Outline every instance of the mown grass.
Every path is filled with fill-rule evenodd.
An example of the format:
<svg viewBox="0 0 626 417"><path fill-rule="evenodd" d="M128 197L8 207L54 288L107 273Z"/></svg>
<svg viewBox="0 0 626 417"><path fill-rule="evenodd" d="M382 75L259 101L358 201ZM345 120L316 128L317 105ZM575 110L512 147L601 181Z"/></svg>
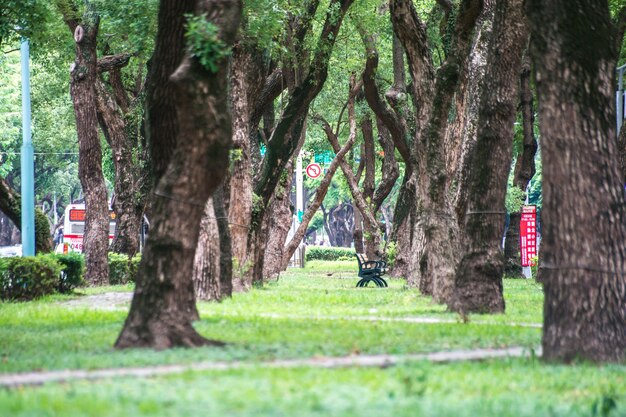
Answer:
<svg viewBox="0 0 626 417"><path fill-rule="evenodd" d="M127 306L112 311L91 308L91 304L71 306L63 302L85 296L53 296L30 303L0 303L0 372L149 365L214 360L261 360L321 356L337 356L358 353L370 354L389 353L398 354L460 349L514 346L536 347L540 340L540 329L511 326L507 322L519 322L535 316L541 308L540 300L528 295L537 289L528 281L507 282L507 296L510 307L522 302L532 313L520 308L518 313L501 316L470 317L469 323L463 323L457 315L446 312L443 306L433 304L430 299L407 287L404 280L390 280L390 288L355 288L356 277L351 262L312 263L306 270L291 270L276 281L220 303L199 303L201 319L195 326L206 337L227 342L227 348L177 349L161 352L130 350L116 351L111 348L125 320ZM436 318L450 322L430 324L395 321L403 318ZM130 286L108 287L106 291L132 291ZM103 289L86 289L79 292L89 295L102 293ZM345 277L336 275L344 268ZM335 271L332 276L327 276L327 270Z"/></svg>
<svg viewBox="0 0 626 417"><path fill-rule="evenodd" d="M220 303L199 303L201 319L195 326L204 336L229 342L226 348L176 349L160 352L141 350L113 351L112 346L126 316L127 304L112 310L93 309L93 305L67 304L104 292L130 292L131 286L79 290L80 295L50 297L30 303L0 303L0 373L32 370L118 367L220 360L246 360L251 366L237 370L194 372L149 379L123 378L90 382L79 381L16 389L0 389L0 416L297 416L621 416L626 415L626 366L547 365L534 358L439 364L416 362L385 368L318 369L314 368L276 369L263 367L262 361L271 359L387 353L397 354L484 347L524 346L532 348L540 344L540 329L515 325L521 323L541 324L542 287L529 280L505 280L506 315L469 316L468 323L408 287L403 280L390 280L390 288L354 288L357 279L353 262L310 262L304 270L290 270L274 282ZM434 318L448 322L423 324L402 320ZM379 319L367 322L358 318Z"/></svg>
<svg viewBox="0 0 626 417"><path fill-rule="evenodd" d="M0 410L11 416L62 416L67 417L90 416L256 416L398 416L503 417L568 416L623 416L626 411L626 378L623 367L615 366L596 367L587 365L569 366L547 365L533 359L518 359L467 363L435 364L420 362L382 369L378 368L321 369L309 368L283 369L254 368L228 371L194 372L158 378L144 379L127 378L92 382L73 382L16 390L0 390Z"/></svg>

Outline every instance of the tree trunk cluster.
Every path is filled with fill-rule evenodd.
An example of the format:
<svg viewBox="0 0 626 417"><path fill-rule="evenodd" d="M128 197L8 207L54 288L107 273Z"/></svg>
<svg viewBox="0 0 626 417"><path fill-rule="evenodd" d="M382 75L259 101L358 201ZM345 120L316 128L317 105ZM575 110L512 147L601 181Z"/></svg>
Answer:
<svg viewBox="0 0 626 417"><path fill-rule="evenodd" d="M256 42L244 36L234 41L242 6L237 0L162 1L156 49L147 83L147 127L154 175L153 228L143 259L131 310L116 347L145 346L161 348L221 343L202 338L190 325L198 316L194 299L220 300L279 274L300 244L317 209L322 208L327 233L334 244L350 245L374 258L383 255L382 236L397 241L396 272L407 277L409 284L460 314L504 312L503 279L506 264L502 244L506 216L505 203L508 175L512 161L513 129L518 109L522 113L523 143L513 173L514 185L525 190L534 173L535 140L529 60L524 60L530 32L544 142L544 235L539 277L545 288L544 356L551 360L623 361L626 344L625 278L623 179L613 127L613 72L616 60L612 25L605 2L576 0L573 5L559 0L466 0L437 2L445 44L436 69L426 29L411 0L389 0L393 31L393 84L384 92L378 72L377 35L356 23L366 54L363 73L351 76L348 98L335 127L318 115L308 113L326 80L332 50L351 0L331 0L315 46L308 50L307 42L320 1L305 0L301 14L289 16L282 46L290 53L280 62L265 59ZM296 157L303 145L308 123L319 123L336 155L303 214L303 220L290 242L285 242L295 211L290 199ZM234 45L229 69L224 58L215 74L202 67L190 51L184 52L184 14L194 11L214 22L225 45ZM109 140L125 142L114 121L104 122L107 117L123 114L123 102L102 92L99 115ZM322 204L336 170L340 169L346 179L353 200L329 209ZM396 150L405 167L395 209L384 203L399 176ZM84 77L96 77L95 52L81 54L81 66ZM355 173L351 155L359 130L363 138L360 163ZM383 154L378 188L375 181L376 164L374 125ZM84 136L94 133L94 114L80 114ZM73 77L75 103L90 98L80 90L82 77ZM339 142L344 109L349 130L345 143ZM356 104L363 99L373 114L357 115ZM77 35L79 48L87 48L84 32ZM273 102L282 94L282 109L278 115ZM127 157L121 147L115 155L121 161ZM511 228L509 240L516 240L516 228ZM576 190L592 190L582 198Z"/></svg>
<svg viewBox="0 0 626 417"><path fill-rule="evenodd" d="M123 329L116 342L116 348L145 346L160 349L175 346L196 346L223 343L206 339L199 335L190 323L198 318L192 275L201 219L207 208L207 201L224 179L228 167L232 130L230 112L228 108L228 73L225 56L216 61L217 73L204 67L188 50L175 68L169 60L160 61L160 54L169 56L172 50L183 51L183 22L180 1L162 1L159 16L159 31L151 76L155 78L164 77L162 84L153 82L148 100L163 99L168 96L162 90L169 89L173 114L168 114L169 126L168 133L176 132L175 137L166 137L160 132L160 139L174 147L169 149L167 167L158 178L154 193L152 212L152 229L143 255L131 308ZM232 45L239 26L242 4L237 0L199 0L195 6L195 15L207 17L218 29L218 36L226 46ZM149 123L148 137L153 139L155 124ZM152 153L165 157L165 148ZM180 36L170 36L172 30ZM149 120L156 116L153 112Z"/></svg>
<svg viewBox="0 0 626 417"><path fill-rule="evenodd" d="M74 1L66 3L56 3L76 43L76 60L71 69L71 93L74 106L79 144L79 176L85 198L86 218L83 250L86 258L86 281L92 284L108 284L109 216L109 206L108 195L102 171L102 153L98 130L99 124L112 151L115 170L115 187L112 207L116 214L116 230L111 250L132 256L139 251L139 237L147 194L148 176L142 170L145 164L145 157L139 149L140 127L129 125L125 116L131 111L131 107L144 105L138 99L139 91L135 91L135 96L132 104L122 82L121 69L129 63L132 54L103 55L99 59L96 49L100 18L93 4L88 5L82 18L78 18L78 6ZM103 73L108 73L108 86L104 81Z"/></svg>

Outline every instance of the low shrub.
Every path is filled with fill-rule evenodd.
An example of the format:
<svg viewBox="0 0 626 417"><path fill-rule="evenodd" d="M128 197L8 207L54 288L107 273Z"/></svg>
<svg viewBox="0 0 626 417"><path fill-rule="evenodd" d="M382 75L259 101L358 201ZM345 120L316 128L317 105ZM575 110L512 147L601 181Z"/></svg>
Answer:
<svg viewBox="0 0 626 417"><path fill-rule="evenodd" d="M84 285L85 260L82 254L70 252L66 254L59 254L49 255L57 261L61 265L63 269L60 275L57 290L61 293L67 294L72 292L74 288Z"/></svg>
<svg viewBox="0 0 626 417"><path fill-rule="evenodd" d="M531 277L536 280L538 275L538 268L539 260L538 256L534 256L536 257L531 258L530 262L531 264Z"/></svg>
<svg viewBox="0 0 626 417"><path fill-rule="evenodd" d="M351 260L355 259L355 253L354 249L349 248L337 247L315 246L307 246L306 251L305 257L305 261L318 260L325 260L329 261L342 260Z"/></svg>
<svg viewBox="0 0 626 417"><path fill-rule="evenodd" d="M138 255L130 259L126 254L110 253L108 254L109 270L109 284L116 285L126 284L129 282L135 282L136 277L141 257Z"/></svg>
<svg viewBox="0 0 626 417"><path fill-rule="evenodd" d="M141 260L141 255L139 254L131 258L130 261L129 267L130 279L132 282L136 282L136 280Z"/></svg>
<svg viewBox="0 0 626 417"><path fill-rule="evenodd" d="M397 246L396 242L393 242L393 241L388 243L387 247L386 256L388 267L388 268L392 269L395 264L395 262L397 255Z"/></svg>
<svg viewBox="0 0 626 417"><path fill-rule="evenodd" d="M26 301L35 299L53 293L57 290L59 283L59 278L62 268L61 264L52 257L47 255L40 255L33 257L14 257L1 260L0 265L0 299L5 300L13 300Z"/></svg>

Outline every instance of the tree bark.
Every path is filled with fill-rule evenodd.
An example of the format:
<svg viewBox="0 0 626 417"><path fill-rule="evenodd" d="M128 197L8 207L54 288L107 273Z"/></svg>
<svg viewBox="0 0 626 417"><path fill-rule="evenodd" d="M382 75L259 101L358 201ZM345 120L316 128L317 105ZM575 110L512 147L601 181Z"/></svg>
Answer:
<svg viewBox="0 0 626 417"><path fill-rule="evenodd" d="M367 34L363 27L359 26L361 37L365 45L367 57L364 71L362 75L366 100L369 106L386 127L389 132L394 144L407 166L411 165L412 161L411 152L409 145L410 142L406 124L381 97L380 91L376 80L376 76L378 69L379 55L374 41L372 36Z"/></svg>
<svg viewBox="0 0 626 417"><path fill-rule="evenodd" d="M506 214L505 203L508 175L511 163L513 134L519 85L517 81L524 47L528 38L528 30L522 0L496 0L493 32L488 57L487 67L479 113L477 140L474 152L468 192L469 201L464 230L463 251L454 282L453 296L448 305L451 310L463 313L495 313L504 312L505 306L502 289L502 281L504 270L504 259L501 246Z"/></svg>
<svg viewBox="0 0 626 417"><path fill-rule="evenodd" d="M390 4L391 18L395 35L403 46L407 57L409 71L412 80L411 87L411 94L415 115L413 135L414 139L407 156L403 156L406 166L404 176L394 212L394 225L391 239L396 242L397 254L392 274L396 276L405 276L410 286L418 287L421 280L420 269L415 266L414 240L415 236L415 225L417 218L416 207L421 204L417 193L418 181L418 158L421 144L419 140L430 113L435 76L432 59L427 40L426 27L419 18L411 2L404 0L391 0ZM422 288L426 293L431 294L432 290ZM389 124L385 123L389 129Z"/></svg>
<svg viewBox="0 0 626 417"><path fill-rule="evenodd" d="M389 196L399 176L399 172L398 163L395 156L395 149L393 143L390 138L385 126L377 121L378 135L378 140L384 154L383 156L382 169L382 177L373 195L372 203L374 212L378 212L386 198ZM390 237L390 234L387 234L387 241Z"/></svg>
<svg viewBox="0 0 626 417"><path fill-rule="evenodd" d="M106 188L102 171L102 154L98 132L98 123L96 109L96 96L95 85L97 74L97 59L96 46L99 23L99 16L89 6L80 23L71 21L66 15L65 19L76 41L76 58L70 73L70 91L73 102L79 146L79 176L85 198L86 218L84 236L84 249L86 267L85 280L92 285L103 285L108 283L108 262L107 255L109 244L109 214Z"/></svg>
<svg viewBox="0 0 626 417"><path fill-rule="evenodd" d="M213 195L214 209L217 222L219 236L220 256L219 263L220 261L220 291L221 299L232 297L233 287L232 242L231 235L227 213L225 197L229 194L223 182Z"/></svg>
<svg viewBox="0 0 626 417"><path fill-rule="evenodd" d="M367 117L362 120L361 127L364 142L362 160L364 160L365 170L365 175L363 183L363 194L367 201L371 204L374 195L375 187L375 172L376 168L375 147L373 135L373 128L371 120Z"/></svg>
<svg viewBox="0 0 626 417"><path fill-rule="evenodd" d="M21 238L19 230L15 224L0 210L0 246L11 246L19 244Z"/></svg>
<svg viewBox="0 0 626 417"><path fill-rule="evenodd" d="M136 175L132 152L132 144L129 139L125 120L120 108L112 95L101 80L95 79L96 99L98 120L105 137L112 151L115 170L115 198L112 207L116 215L116 228L115 235L111 248L113 252L126 254L130 257L134 256L139 250L139 237L145 202L145 198L140 191L141 187L139 183L141 177Z"/></svg>
<svg viewBox="0 0 626 417"><path fill-rule="evenodd" d="M534 132L534 114L533 95L530 83L531 70L530 59L528 56L524 59L520 76L520 106L522 115L523 137L523 148L521 154L518 156L514 170L513 184L522 190L526 191L531 180L535 173L535 155L538 147ZM522 272L520 254L520 232L519 228L521 216L519 212L510 213L509 227L506 232L504 253L505 259L505 275L511 278L522 278Z"/></svg>
<svg viewBox="0 0 626 417"><path fill-rule="evenodd" d="M251 74L256 72L249 52L243 44L239 43L234 47L231 68L231 98L233 117L233 160L230 181L230 192L228 218L231 228L232 254L234 266L233 279L237 289L249 288L251 284L251 261L248 250L248 234L250 230L253 200L252 183L253 178L250 145L250 118L251 106L249 89L254 87L248 83Z"/></svg>
<svg viewBox="0 0 626 417"><path fill-rule="evenodd" d="M208 200L201 220L198 241L194 258L193 277L196 300L219 301L232 296L233 285L232 280L232 257L230 233L224 198L225 191L223 183Z"/></svg>
<svg viewBox="0 0 626 417"><path fill-rule="evenodd" d="M579 360L624 362L626 349L626 289L625 258L626 220L623 185L618 164L615 136L614 75L616 56L613 46L613 31L607 2L600 0L531 0L527 4L531 30L532 50L538 95L543 168L542 252L538 278L544 285L544 323L542 343L544 360L569 362Z"/></svg>
<svg viewBox="0 0 626 417"><path fill-rule="evenodd" d="M459 226L464 227L469 195L468 190L478 126L479 109L487 65L487 58L492 32L496 0L485 0L483 10L478 19L476 36L474 40L467 67L460 91L457 95L456 115L454 125L449 128L447 134L447 165L448 173L453 176L448 180L454 181L448 185L454 187L454 195L452 199Z"/></svg>
<svg viewBox="0 0 626 417"><path fill-rule="evenodd" d="M178 138L178 124L176 107L172 99L176 93L176 89L170 77L180 64L185 54L185 39L184 39L186 15L192 14L197 0L161 0L158 18L158 29L153 56L148 63L148 73L146 81L146 111L145 118L154 188L167 168Z"/></svg>
<svg viewBox="0 0 626 417"><path fill-rule="evenodd" d="M171 84L164 88L170 88L171 98L177 111L177 140L166 142L177 143L170 162L155 191L155 199L152 211L152 229L142 259L130 312L116 344L116 348L147 347L159 349L181 346L196 346L223 343L205 339L190 325L198 316L195 301L192 275L194 255L198 239L198 230L207 200L219 185L227 171L232 129L227 97L228 74L226 57L216 58L217 73L206 69L188 51L182 62L171 76ZM237 0L200 0L195 15L203 15L219 29L218 35L226 48L233 44L241 14L241 2ZM176 24L179 12L175 2L162 1L160 14L170 17L160 24ZM168 30L160 30L158 36L167 36ZM165 65L156 61L154 65Z"/></svg>
<svg viewBox="0 0 626 417"><path fill-rule="evenodd" d="M220 275L220 244L218 227L214 209L213 198L208 198L201 221L197 246L194 259L193 272L193 279L196 299L201 300L210 300L217 301L221 300Z"/></svg>
<svg viewBox="0 0 626 417"><path fill-rule="evenodd" d="M5 214L17 229L21 231L21 196L11 188L7 181L0 177L0 211ZM35 207L35 247L36 253L49 253L54 249L50 235L50 229L47 217L41 210Z"/></svg>
<svg viewBox="0 0 626 417"><path fill-rule="evenodd" d="M263 274L263 278L265 282L276 278L279 273L283 270L284 248L286 239L292 224L294 212L292 208L291 197L291 192L295 167L292 159L285 168L271 201L268 211L270 215L266 217L268 224L268 233L266 245Z"/></svg>
<svg viewBox="0 0 626 417"><path fill-rule="evenodd" d="M454 31L454 40L447 58L439 70L433 88L432 65L427 45L424 26L418 17L412 2L401 0L391 0L393 28L406 49L413 82L414 95L418 99L416 109L416 139L415 144L419 170L415 225L408 279L410 283L419 282L420 291L431 294L437 302L447 302L450 297L458 254L458 226L448 196L444 141L447 122L454 94L459 84L460 75L469 56L473 31L478 17L482 9L482 0L464 0L460 3ZM419 106L425 102L429 104Z"/></svg>

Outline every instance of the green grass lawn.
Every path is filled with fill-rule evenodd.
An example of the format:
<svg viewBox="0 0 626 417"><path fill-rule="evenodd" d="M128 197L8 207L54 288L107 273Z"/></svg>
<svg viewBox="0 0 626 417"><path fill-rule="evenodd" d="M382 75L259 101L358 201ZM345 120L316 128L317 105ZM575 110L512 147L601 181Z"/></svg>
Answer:
<svg viewBox="0 0 626 417"><path fill-rule="evenodd" d="M111 291L132 292L130 286L78 290L84 295L56 296L29 303L0 303L0 373L20 371L135 366L219 360L244 360L254 363L270 359L388 353L397 354L491 347L521 346L533 348L540 344L541 329L518 324L541 324L542 298L541 286L529 280L505 280L506 315L470 316L468 323L405 286L404 280L390 280L390 288L356 288L355 262L309 262L304 270L291 269L277 281L220 303L199 303L201 319L195 326L204 336L229 342L226 348L176 349L160 352L140 350L114 351L111 347L122 326L127 306L107 311L67 304L66 301ZM93 382L74 382L0 391L0 416L176 416L191 415L258 416L305 416L312 415L367 416L396 415L405 416L536 416L591 416L596 403L596 415L626 415L626 366L550 366L531 358L466 363L432 364L418 361L384 369L317 369L304 367L296 369L269 369L257 365L243 370L193 372L150 379L123 378ZM420 323L407 320L437 318L446 323Z"/></svg>

